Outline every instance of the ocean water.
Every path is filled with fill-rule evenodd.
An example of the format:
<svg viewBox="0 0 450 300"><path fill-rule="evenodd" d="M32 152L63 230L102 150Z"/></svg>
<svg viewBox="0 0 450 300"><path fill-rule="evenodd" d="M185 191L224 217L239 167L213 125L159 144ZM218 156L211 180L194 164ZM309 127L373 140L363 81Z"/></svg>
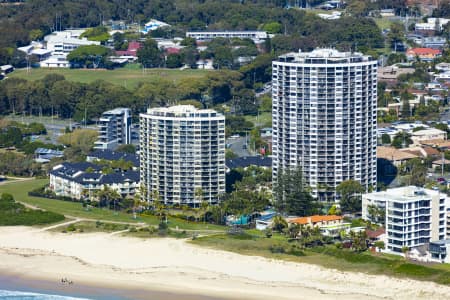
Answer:
<svg viewBox="0 0 450 300"><path fill-rule="evenodd" d="M87 298L81 298L65 296L37 293L29 292L17 291L1 290L0 288L0 300L90 300Z"/></svg>

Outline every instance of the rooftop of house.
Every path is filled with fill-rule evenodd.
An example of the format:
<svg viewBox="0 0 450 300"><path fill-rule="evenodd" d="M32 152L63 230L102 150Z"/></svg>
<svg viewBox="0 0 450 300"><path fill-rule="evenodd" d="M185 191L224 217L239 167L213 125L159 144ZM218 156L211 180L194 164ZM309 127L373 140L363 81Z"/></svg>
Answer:
<svg viewBox="0 0 450 300"><path fill-rule="evenodd" d="M232 159L227 159L226 161L226 165L229 169L240 168L238 167L245 168L251 166L251 165L263 167L271 167L272 165L272 158L267 156L248 156L246 157L240 157Z"/></svg>
<svg viewBox="0 0 450 300"><path fill-rule="evenodd" d="M446 134L446 132L439 129L433 128L427 128L429 129L424 129L413 132L412 131L412 136L424 136L429 135L442 134Z"/></svg>
<svg viewBox="0 0 450 300"><path fill-rule="evenodd" d="M407 54L424 55L432 54L433 55L437 55L442 53L442 51L438 49L428 48L412 48L407 50Z"/></svg>
<svg viewBox="0 0 450 300"><path fill-rule="evenodd" d="M385 228L381 227L375 230L366 229L367 236L371 239L375 239L386 233L386 232Z"/></svg>
<svg viewBox="0 0 450 300"><path fill-rule="evenodd" d="M329 215L312 215L314 216L303 217L293 218L288 220L289 223L293 223L301 225L312 224L314 224L322 222L326 222L343 220L343 216Z"/></svg>
<svg viewBox="0 0 450 300"><path fill-rule="evenodd" d="M430 147L445 148L450 148L450 140L438 139L432 139L430 140L426 140L420 141L420 144L425 145L432 146Z"/></svg>
<svg viewBox="0 0 450 300"><path fill-rule="evenodd" d="M392 161L398 161L416 158L419 157L418 155L397 149L398 148L384 146L381 146L377 147L377 158L381 158Z"/></svg>
<svg viewBox="0 0 450 300"><path fill-rule="evenodd" d="M94 164L86 162L80 163L63 163L54 167L49 173L53 176L69 180L81 184L118 184L128 182L139 182L140 177L139 172L135 171L117 171L107 174L101 173L101 166Z"/></svg>
<svg viewBox="0 0 450 300"><path fill-rule="evenodd" d="M93 159L97 159L101 160L102 159L111 161L116 160L121 160L128 161L132 162L135 167L139 167L139 158L134 152L133 154L109 150L106 149L104 150L99 149L92 152L88 155L88 158Z"/></svg>

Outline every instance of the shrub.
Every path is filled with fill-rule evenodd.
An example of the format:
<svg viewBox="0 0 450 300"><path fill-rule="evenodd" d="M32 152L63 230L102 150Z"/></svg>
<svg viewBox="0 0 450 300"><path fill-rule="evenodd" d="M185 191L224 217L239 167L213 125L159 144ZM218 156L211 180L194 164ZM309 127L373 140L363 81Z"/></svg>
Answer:
<svg viewBox="0 0 450 300"><path fill-rule="evenodd" d="M130 226L129 232L137 232L137 231L136 227L132 226L131 228Z"/></svg>
<svg viewBox="0 0 450 300"><path fill-rule="evenodd" d="M272 253L284 253L286 252L284 247L281 245L277 244L273 244L269 246L269 251Z"/></svg>

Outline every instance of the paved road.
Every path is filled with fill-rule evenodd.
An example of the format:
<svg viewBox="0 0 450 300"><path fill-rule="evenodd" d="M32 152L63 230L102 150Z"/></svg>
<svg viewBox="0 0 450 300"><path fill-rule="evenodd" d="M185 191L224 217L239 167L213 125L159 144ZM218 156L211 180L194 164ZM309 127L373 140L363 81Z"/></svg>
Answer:
<svg viewBox="0 0 450 300"><path fill-rule="evenodd" d="M239 157L249 156L251 155L248 150L248 142L246 141L246 137L239 137L241 138L232 139L228 139L226 143L231 145L230 149ZM244 148L244 145L247 145L246 148Z"/></svg>

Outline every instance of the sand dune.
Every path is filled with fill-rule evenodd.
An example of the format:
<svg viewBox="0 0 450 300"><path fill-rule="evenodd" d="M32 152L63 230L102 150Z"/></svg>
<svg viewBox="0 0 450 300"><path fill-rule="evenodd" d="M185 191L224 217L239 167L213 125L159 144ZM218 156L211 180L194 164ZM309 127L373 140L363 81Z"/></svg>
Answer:
<svg viewBox="0 0 450 300"><path fill-rule="evenodd" d="M182 240L168 239L146 239L128 238L103 234L64 234L44 232L25 227L0 227L0 272L7 272L30 278L38 278L56 282L65 276L76 282L142 291L162 291L185 294L206 295L223 298L250 299L268 299L274 297L278 299L335 299L340 296L349 299L449 299L450 288L432 283L332 270L312 265L271 260L266 258L240 255L228 252L208 249L191 245Z"/></svg>

